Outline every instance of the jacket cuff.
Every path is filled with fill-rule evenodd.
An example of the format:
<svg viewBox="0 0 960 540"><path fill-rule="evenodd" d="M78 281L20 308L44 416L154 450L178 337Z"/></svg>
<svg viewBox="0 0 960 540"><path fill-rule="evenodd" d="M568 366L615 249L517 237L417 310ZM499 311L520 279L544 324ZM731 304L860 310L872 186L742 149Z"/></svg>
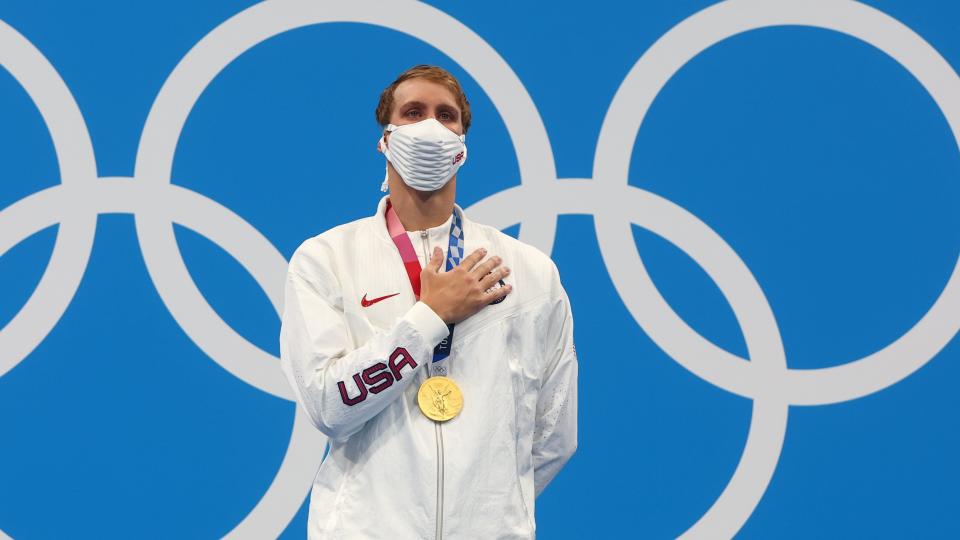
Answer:
<svg viewBox="0 0 960 540"><path fill-rule="evenodd" d="M417 301L406 314L404 317L412 327L420 333L427 341L432 349L449 335L449 330L445 322L427 305L421 301Z"/></svg>

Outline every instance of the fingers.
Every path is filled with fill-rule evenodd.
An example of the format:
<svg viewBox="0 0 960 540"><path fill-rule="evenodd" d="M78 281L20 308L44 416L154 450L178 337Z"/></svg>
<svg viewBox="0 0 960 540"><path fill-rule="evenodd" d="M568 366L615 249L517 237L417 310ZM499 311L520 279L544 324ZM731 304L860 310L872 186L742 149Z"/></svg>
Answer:
<svg viewBox="0 0 960 540"><path fill-rule="evenodd" d="M501 279L509 274L510 270L508 267L503 267L494 269L484 276L480 281L480 289L484 291L492 287Z"/></svg>
<svg viewBox="0 0 960 540"><path fill-rule="evenodd" d="M498 256L492 256L491 258L477 265L471 272L475 278L479 280L488 274L502 262L502 259Z"/></svg>
<svg viewBox="0 0 960 540"><path fill-rule="evenodd" d="M442 249L438 245L434 249L429 262L426 267L430 271L434 273L438 273L443 262L443 253Z"/></svg>
<svg viewBox="0 0 960 540"><path fill-rule="evenodd" d="M509 284L506 284L485 294L484 292L484 300L485 304L489 304L502 298L511 292L513 288L513 286Z"/></svg>
<svg viewBox="0 0 960 540"><path fill-rule="evenodd" d="M486 252L485 248L480 248L475 250L468 256L462 260L459 266L463 268L464 270L469 271L485 256Z"/></svg>

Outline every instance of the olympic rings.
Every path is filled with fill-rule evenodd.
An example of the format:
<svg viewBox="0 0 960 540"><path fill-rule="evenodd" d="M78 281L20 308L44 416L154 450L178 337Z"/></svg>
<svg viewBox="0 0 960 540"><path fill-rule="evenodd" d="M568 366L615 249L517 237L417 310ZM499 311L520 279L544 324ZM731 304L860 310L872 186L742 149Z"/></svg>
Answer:
<svg viewBox="0 0 960 540"><path fill-rule="evenodd" d="M279 0L257 4L230 18L201 39L180 61L162 87L148 115L139 144L133 178L98 177L90 134L69 89L43 55L13 28L0 20L0 62L32 97L51 133L63 183L30 195L0 211L0 255L43 228L60 224L51 260L32 296L0 333L0 377L12 369L38 346L63 314L76 291L90 255L98 214L132 213L150 277L171 314L197 346L232 374L275 397L294 399L274 357L245 340L221 319L192 282L173 235L173 223L184 225L224 248L256 279L279 314L282 310L282 284L288 262L260 232L227 208L199 194L171 183L173 155L184 123L197 100L216 75L247 50L276 35L303 26L333 22L355 22L379 26L415 36L453 58L481 85L506 123L520 163L520 185L489 196L466 209L478 221L502 228L521 223L520 239L551 253L559 214L594 214L602 256L615 286L631 314L654 342L685 368L707 382L754 401L749 435L734 475L710 509L683 534L684 538L733 537L754 511L777 466L787 426L789 405L823 405L864 397L899 382L931 360L960 330L960 260L936 303L907 333L874 354L836 367L805 370L789 369L776 319L760 285L734 250L704 222L672 202L627 183L633 144L648 109L667 81L686 63L712 45L745 31L780 25L803 25L843 32L880 49L903 65L933 95L960 146L960 78L932 46L903 24L880 11L856 2L768 0L731 0L708 7L677 24L647 50L629 72L611 102L598 138L592 179L561 179L557 175L547 132L535 104L511 68L485 40L451 16L424 4ZM654 285L632 240L631 224L642 226L684 250L716 282L742 326L750 360L735 356L701 336L676 314ZM298 407L286 455L267 493L228 536L238 538L278 536L302 505L327 439L310 425Z"/></svg>

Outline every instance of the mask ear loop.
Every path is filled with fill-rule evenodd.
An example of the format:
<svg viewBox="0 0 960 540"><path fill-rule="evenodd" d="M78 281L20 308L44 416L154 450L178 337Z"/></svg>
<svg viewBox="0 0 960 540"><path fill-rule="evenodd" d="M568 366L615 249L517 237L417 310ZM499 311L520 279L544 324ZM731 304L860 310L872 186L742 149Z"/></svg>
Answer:
<svg viewBox="0 0 960 540"><path fill-rule="evenodd" d="M388 190L389 167L389 163L385 157L385 173L383 181L380 187L380 192L387 192ZM379 144L384 154L386 153L386 148L384 142L384 138L381 136Z"/></svg>
<svg viewBox="0 0 960 540"><path fill-rule="evenodd" d="M378 144L385 157L385 172L384 179L380 187L380 192L387 192L389 187L388 181L389 175L389 167L387 153L387 149L384 136L382 135ZM385 132L392 132L398 127L391 123L386 126Z"/></svg>

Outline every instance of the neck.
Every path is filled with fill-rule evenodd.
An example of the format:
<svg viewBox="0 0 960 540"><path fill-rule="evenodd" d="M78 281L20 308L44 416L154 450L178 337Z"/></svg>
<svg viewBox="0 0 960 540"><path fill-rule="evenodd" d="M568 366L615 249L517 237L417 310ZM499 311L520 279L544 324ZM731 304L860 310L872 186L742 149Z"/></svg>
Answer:
<svg viewBox="0 0 960 540"><path fill-rule="evenodd" d="M418 191L406 185L391 165L388 170L389 199L401 223L407 231L423 230L441 225L451 216L454 206L456 183L456 175L441 188L435 191L429 192Z"/></svg>

